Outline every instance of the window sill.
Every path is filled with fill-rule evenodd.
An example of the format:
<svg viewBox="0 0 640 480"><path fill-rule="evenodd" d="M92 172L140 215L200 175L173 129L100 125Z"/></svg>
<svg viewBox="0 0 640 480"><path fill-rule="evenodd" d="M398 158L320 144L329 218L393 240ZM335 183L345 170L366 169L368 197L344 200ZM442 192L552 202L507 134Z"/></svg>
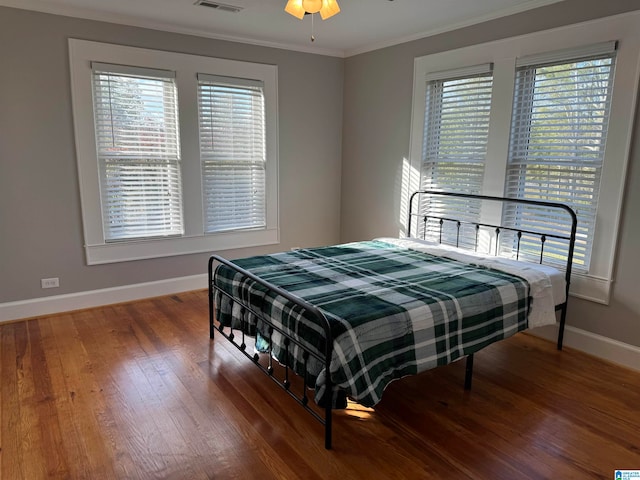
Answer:
<svg viewBox="0 0 640 480"><path fill-rule="evenodd" d="M570 289L570 295L579 298L598 303L608 305L610 300L610 292L612 280L580 273L573 273L572 275Z"/></svg>
<svg viewBox="0 0 640 480"><path fill-rule="evenodd" d="M279 230L276 228L264 230L219 233L217 234L186 237L133 241L128 241L85 246L87 265L96 265L181 255L208 252L216 252L224 250L279 244Z"/></svg>

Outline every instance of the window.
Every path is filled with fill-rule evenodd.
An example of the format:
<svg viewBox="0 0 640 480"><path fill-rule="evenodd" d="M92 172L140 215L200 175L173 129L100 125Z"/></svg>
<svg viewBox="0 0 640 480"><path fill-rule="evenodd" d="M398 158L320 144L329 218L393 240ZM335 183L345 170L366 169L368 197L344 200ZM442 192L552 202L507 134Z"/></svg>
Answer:
<svg viewBox="0 0 640 480"><path fill-rule="evenodd" d="M105 241L175 235L183 234L179 139L178 134L177 96L173 72L160 72L113 65L93 64L94 117L95 121L97 156L100 177L102 213Z"/></svg>
<svg viewBox="0 0 640 480"><path fill-rule="evenodd" d="M615 252L637 94L640 39L636 13L484 44L417 58L415 62L413 111L410 162L412 173L407 185L413 185L419 171L421 186L489 195L557 201L569 204L577 212L579 222L571 289L573 295L602 303L608 303L613 274ZM437 95L433 93L440 84L443 92L458 78L455 74L479 63L493 64L487 131L474 131L479 111L474 110L465 123L450 137L463 148L473 145L463 131L470 132L485 153L483 176L481 180L477 159L464 160L456 166L442 150L440 135L446 124L438 115ZM546 212L514 207L501 209L487 204L468 211L486 223L508 222L521 228L533 227ZM539 258L539 242L522 237L521 255ZM548 239L544 250L561 261L566 256L566 246ZM546 216L546 228L566 231L566 220ZM501 252L509 252L516 241L503 231L499 238ZM490 238L484 240L494 249L496 241L495 234L487 233Z"/></svg>
<svg viewBox="0 0 640 480"><path fill-rule="evenodd" d="M544 64L522 66L517 69L514 104L505 195L510 197L561 202L571 206L578 216L577 240L574 255L574 267L581 271L588 271L594 235L601 178L609 119L615 51L602 55ZM550 218L545 210L519 206L504 212L507 223L523 229L540 228L539 219L547 214L546 229L561 234L570 231L569 219L565 217ZM544 248L560 261L567 257L567 245L550 239ZM539 249L532 240L525 235L521 243L523 255L535 258ZM603 47L615 49L614 43Z"/></svg>
<svg viewBox="0 0 640 480"><path fill-rule="evenodd" d="M199 95L200 145L205 203L205 229L207 233L222 231L265 227L265 174L266 160L264 118L264 91L262 82L254 81L241 82L237 79L204 75L199 75L198 91Z"/></svg>
<svg viewBox="0 0 640 480"><path fill-rule="evenodd" d="M421 189L452 191L463 191L467 193L480 194L482 190L489 127L492 86L491 64L458 71L443 72L427 75L426 98L423 143L423 158L421 172ZM438 237L440 230L439 218L454 218L467 221L479 221L481 202L471 199L438 198L425 198L426 204L420 206L422 211L427 217L427 222L420 226L427 231L420 233L425 237ZM443 242L471 246L475 243L475 229L466 230L462 227L459 238L456 229L448 228L453 224L446 222L443 229Z"/></svg>
<svg viewBox="0 0 640 480"><path fill-rule="evenodd" d="M82 41L69 40L74 120L87 264L96 264L279 243L277 179L277 66L267 65Z"/></svg>

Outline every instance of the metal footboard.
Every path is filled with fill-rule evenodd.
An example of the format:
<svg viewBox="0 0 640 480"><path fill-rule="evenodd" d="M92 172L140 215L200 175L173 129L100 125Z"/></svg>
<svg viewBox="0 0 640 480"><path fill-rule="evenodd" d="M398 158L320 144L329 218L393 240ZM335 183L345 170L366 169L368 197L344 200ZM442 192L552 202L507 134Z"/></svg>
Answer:
<svg viewBox="0 0 640 480"><path fill-rule="evenodd" d="M284 378L280 379L274 375L271 334L276 331L284 337L284 342L287 349L291 345L295 345L302 350L305 361L311 356L323 363L326 373L325 385L330 397L332 390L332 384L330 372L330 365L333 348L333 340L330 325L324 314L314 306L284 290L263 280L252 273L217 255L211 255L208 264L209 317L210 339L214 338L215 327L214 320L214 292L217 291L266 324L270 333L268 341L268 364L266 368L260 363L258 353L249 354L245 340L245 324L244 315L241 315L240 342L239 344L232 325L227 327L227 333L224 325L219 324L218 331L278 385L283 389L325 427L325 449L331 449L332 439L332 406L329 400L324 408L324 417L318 414L309 404L306 374L302 375L303 379L302 393L298 395L291 388L290 374L292 369L288 364L284 364ZM309 319L323 328L325 339L325 350L323 355L319 355L294 338L290 333L278 327L266 316L254 307L241 299L232 296L215 285L213 276L215 263L224 265L232 269L258 283L268 290L287 299L295 305L305 310ZM290 358L286 350L285 359ZM306 363L304 369L306 373Z"/></svg>

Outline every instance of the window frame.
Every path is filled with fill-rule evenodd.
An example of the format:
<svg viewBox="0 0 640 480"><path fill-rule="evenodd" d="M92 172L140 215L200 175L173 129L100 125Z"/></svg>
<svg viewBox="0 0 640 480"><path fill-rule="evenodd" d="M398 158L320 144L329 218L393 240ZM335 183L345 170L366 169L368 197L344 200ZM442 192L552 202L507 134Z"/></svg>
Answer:
<svg viewBox="0 0 640 480"><path fill-rule="evenodd" d="M419 175L422 155L422 133L424 129L424 111L427 75L432 72L459 69L482 63L494 63L492 108L483 191L485 195L504 196L508 167L507 163L509 148L517 60L523 57L573 49L577 51L599 43L617 41L618 45L608 134L603 167L591 263L588 273L573 272L570 294L579 297L608 305L614 274L615 256L623 202L626 173L629 160L640 74L640 31L637 27L640 11L628 14L583 23L415 58L410 154L411 176ZM501 211L483 211L483 219L500 221ZM409 180L408 185L417 185L416 180Z"/></svg>
<svg viewBox="0 0 640 480"><path fill-rule="evenodd" d="M278 210L278 127L277 66L117 45L69 38L69 50L73 115L86 259L88 265L109 263L275 244L280 242ZM176 237L141 239L106 242L103 229L99 174L93 113L92 62L174 71L176 75L182 176L184 234ZM204 232L204 207L199 140L197 87L197 73L262 81L264 85L266 145L266 228L210 233Z"/></svg>

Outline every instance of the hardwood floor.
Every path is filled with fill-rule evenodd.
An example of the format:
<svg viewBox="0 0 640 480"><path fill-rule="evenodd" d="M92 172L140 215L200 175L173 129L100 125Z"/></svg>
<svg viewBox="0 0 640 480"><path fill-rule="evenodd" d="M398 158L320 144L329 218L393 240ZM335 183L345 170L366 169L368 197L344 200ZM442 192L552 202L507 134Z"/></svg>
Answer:
<svg viewBox="0 0 640 480"><path fill-rule="evenodd" d="M407 479L525 479L612 479L614 469L640 469L640 373L601 362L570 349L558 353L551 343L523 334L489 347L476 355L473 391L463 392L464 361L392 383L375 410L352 405L334 416L334 450L323 450L323 427L218 335L212 344L208 338L207 299L205 291L177 295L40 318L0 326L0 379L1 397L0 478L8 480L62 478L84 479L139 478L198 479L202 478Z"/></svg>

